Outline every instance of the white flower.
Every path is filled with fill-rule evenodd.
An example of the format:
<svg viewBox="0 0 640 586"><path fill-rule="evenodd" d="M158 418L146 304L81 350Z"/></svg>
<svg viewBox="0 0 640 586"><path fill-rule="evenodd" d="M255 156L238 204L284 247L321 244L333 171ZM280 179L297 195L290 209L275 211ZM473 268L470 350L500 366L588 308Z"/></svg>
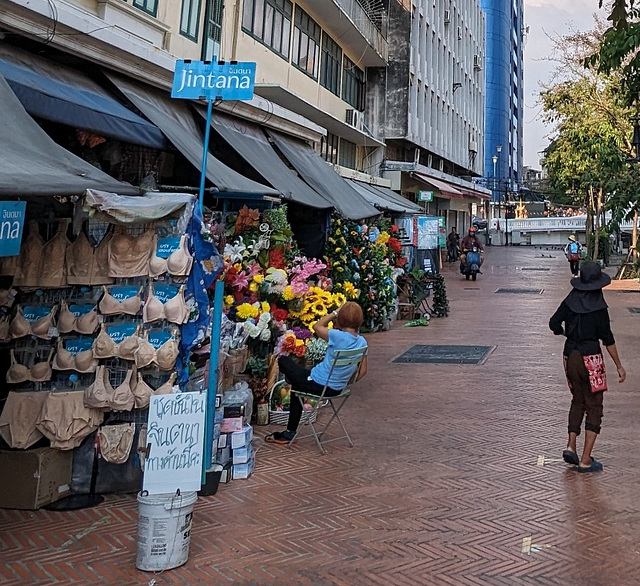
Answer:
<svg viewBox="0 0 640 586"><path fill-rule="evenodd" d="M243 258L247 251L247 248L242 241L241 236L233 245L227 244L224 249L224 255L229 257L232 264L239 262L241 262Z"/></svg>

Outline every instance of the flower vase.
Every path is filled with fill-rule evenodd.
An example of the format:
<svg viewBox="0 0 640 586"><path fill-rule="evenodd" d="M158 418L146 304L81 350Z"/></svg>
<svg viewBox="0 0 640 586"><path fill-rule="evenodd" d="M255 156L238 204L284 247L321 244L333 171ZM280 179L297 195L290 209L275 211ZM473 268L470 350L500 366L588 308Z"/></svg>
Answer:
<svg viewBox="0 0 640 586"><path fill-rule="evenodd" d="M264 426L269 424L269 406L266 402L264 403L258 403L256 413L256 425Z"/></svg>

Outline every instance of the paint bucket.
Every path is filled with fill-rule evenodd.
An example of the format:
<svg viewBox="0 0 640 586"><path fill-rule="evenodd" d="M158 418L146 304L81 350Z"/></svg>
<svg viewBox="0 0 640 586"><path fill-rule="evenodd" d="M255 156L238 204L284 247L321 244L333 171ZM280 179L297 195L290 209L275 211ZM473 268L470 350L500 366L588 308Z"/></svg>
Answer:
<svg viewBox="0 0 640 586"><path fill-rule="evenodd" d="M194 505L197 499L197 492L189 492L182 494L178 493L174 494L163 494L151 495L138 493L137 499L139 505L136 567L140 570L147 571L161 571L171 569L183 565L188 560L192 521Z"/></svg>

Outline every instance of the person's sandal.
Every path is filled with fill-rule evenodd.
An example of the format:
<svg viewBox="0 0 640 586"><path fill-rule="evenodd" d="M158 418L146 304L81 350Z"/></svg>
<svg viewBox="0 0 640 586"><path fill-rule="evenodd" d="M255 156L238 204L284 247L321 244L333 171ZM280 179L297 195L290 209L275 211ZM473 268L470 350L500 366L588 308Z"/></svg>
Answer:
<svg viewBox="0 0 640 586"><path fill-rule="evenodd" d="M271 443L275 444L284 445L288 444L293 438L295 434L289 434L289 432L274 432L274 433L267 435L264 439L266 443Z"/></svg>
<svg viewBox="0 0 640 586"><path fill-rule="evenodd" d="M576 452L566 449L562 453L563 460L567 463L572 465L579 466L580 461L578 456Z"/></svg>
<svg viewBox="0 0 640 586"><path fill-rule="evenodd" d="M585 466L578 466L578 472L583 473L595 472L603 470L603 465L592 457L591 460L591 465L587 467Z"/></svg>

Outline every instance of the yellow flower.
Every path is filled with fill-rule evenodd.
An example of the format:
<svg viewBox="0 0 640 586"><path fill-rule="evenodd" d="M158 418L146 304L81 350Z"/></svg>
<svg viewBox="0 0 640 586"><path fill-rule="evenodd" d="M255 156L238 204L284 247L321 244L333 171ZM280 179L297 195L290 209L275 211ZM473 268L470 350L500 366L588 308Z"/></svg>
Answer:
<svg viewBox="0 0 640 586"><path fill-rule="evenodd" d="M231 295L227 295L224 299L224 303L228 306L229 306L233 305L234 301L234 297Z"/></svg>
<svg viewBox="0 0 640 586"><path fill-rule="evenodd" d="M259 309L248 303L244 303L237 307L237 316L241 319L245 320L249 318L253 318L257 316L259 312Z"/></svg>
<svg viewBox="0 0 640 586"><path fill-rule="evenodd" d="M349 281L345 281L342 285L345 295L353 299L357 297L357 294L355 286Z"/></svg>
<svg viewBox="0 0 640 586"><path fill-rule="evenodd" d="M262 313L266 313L270 312L270 305L268 302L264 301L261 303L261 307Z"/></svg>
<svg viewBox="0 0 640 586"><path fill-rule="evenodd" d="M335 304L339 306L343 305L346 301L347 300L345 295L341 293L337 293L334 295L335 303Z"/></svg>
<svg viewBox="0 0 640 586"><path fill-rule="evenodd" d="M296 338L295 345L297 347L304 346L304 341Z"/></svg>
<svg viewBox="0 0 640 586"><path fill-rule="evenodd" d="M381 233L377 239L377 244L386 244L390 238L390 236L388 232L385 231L381 232Z"/></svg>
<svg viewBox="0 0 640 586"><path fill-rule="evenodd" d="M236 269L237 272L241 272L243 267L241 263L237 263L232 266Z"/></svg>
<svg viewBox="0 0 640 586"><path fill-rule="evenodd" d="M253 278L253 281L257 283L258 284L262 284L264 280L264 276L260 274L256 274Z"/></svg>
<svg viewBox="0 0 640 586"><path fill-rule="evenodd" d="M290 285L288 285L285 289L283 293L283 298L288 301L294 299L295 295Z"/></svg>
<svg viewBox="0 0 640 586"><path fill-rule="evenodd" d="M258 284L255 282L251 282L249 285L249 290L253 292L256 292L258 289Z"/></svg>

